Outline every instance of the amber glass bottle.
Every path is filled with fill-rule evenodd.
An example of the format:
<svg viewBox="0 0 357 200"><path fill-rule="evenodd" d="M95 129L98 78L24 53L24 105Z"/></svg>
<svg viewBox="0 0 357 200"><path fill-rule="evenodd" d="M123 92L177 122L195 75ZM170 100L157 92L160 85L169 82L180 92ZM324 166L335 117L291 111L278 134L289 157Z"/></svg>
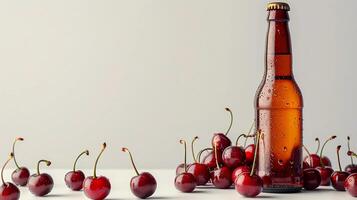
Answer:
<svg viewBox="0 0 357 200"><path fill-rule="evenodd" d="M279 2L268 4L268 31L266 40L265 71L264 77L257 91L255 100L256 114L256 125L257 129L262 131L262 137L260 141L259 155L257 173L263 178L264 184L264 192L297 192L301 190L302 186L302 113L303 104L302 95L299 88L294 79L292 68L292 55L289 28L288 24L289 20L288 12L290 9L288 4Z"/></svg>

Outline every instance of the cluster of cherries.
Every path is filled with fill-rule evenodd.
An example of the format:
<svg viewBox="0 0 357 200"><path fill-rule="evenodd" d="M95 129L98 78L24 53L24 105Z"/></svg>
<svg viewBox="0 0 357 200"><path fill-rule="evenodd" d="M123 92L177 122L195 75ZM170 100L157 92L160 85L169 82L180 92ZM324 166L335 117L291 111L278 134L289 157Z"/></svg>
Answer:
<svg viewBox="0 0 357 200"><path fill-rule="evenodd" d="M184 145L185 154L184 163L179 165L176 169L175 187L182 192L193 192L196 186L203 186L210 182L217 188L222 189L229 189L234 183L236 191L245 197L254 197L261 193L263 185L263 182L261 178L255 174L255 165L257 157L257 151L261 134L259 131L255 134L250 134L252 127L248 135L242 134L237 138L235 145L232 145L231 141L227 136L233 124L233 115L230 108L224 109L230 113L230 124L226 133L214 133L212 140L212 148L206 148L201 150L196 156L194 152L194 143L199 137L195 137L191 143L191 149L194 162L193 164L187 164L186 158L187 150L186 140L180 140L180 143ZM255 137L255 143L245 147L237 145L241 137ZM201 154L206 151L210 152L204 157L201 163Z"/></svg>
<svg viewBox="0 0 357 200"><path fill-rule="evenodd" d="M304 170L303 171L303 185L306 190L313 190L320 186L328 186L332 185L333 188L338 191L348 191L348 193L357 198L357 166L353 162L353 157L357 157L355 153L351 151L350 144L350 137L347 137L348 151L347 155L350 156L351 164L347 165L343 171L342 169L340 159L340 153L341 145L338 145L336 149L337 153L337 157L339 170L335 172L331 166L331 161L327 156L323 156L323 150L326 144L330 141L336 138L336 136L332 136L324 142L319 155L318 154L320 147L320 141L317 137L315 140L318 144L316 152L317 153L311 154L305 146L303 146L308 155L304 158L303 165Z"/></svg>
<svg viewBox="0 0 357 200"><path fill-rule="evenodd" d="M37 173L30 176L30 172L28 168L19 166L16 160L14 151L16 142L25 140L22 138L17 138L13 144L13 148L9 158L4 165L1 171L1 176L2 184L0 188L0 200L18 200L20 197L20 191L17 186L27 186L30 192L36 196L44 196L50 193L53 188L54 182L51 176L46 173L40 173L39 169L40 163L44 162L47 166L51 166L51 162L47 160L40 160L37 164ZM110 194L111 186L109 179L104 176L97 176L96 171L99 159L107 146L104 142L101 150L95 161L94 168L94 175L86 177L83 171L75 169L77 162L82 155L89 155L89 151L86 150L79 154L75 160L72 171L68 172L65 176L64 180L67 187L74 191L80 191L83 189L84 193L89 199L98 200L104 199ZM156 179L148 172L139 173L134 163L131 152L126 148L122 148L122 152L128 152L130 157L131 162L137 175L133 177L130 182L130 187L133 194L139 198L148 198L155 193L157 186ZM12 182L5 182L3 176L3 172L6 165L13 159L17 169L12 174Z"/></svg>

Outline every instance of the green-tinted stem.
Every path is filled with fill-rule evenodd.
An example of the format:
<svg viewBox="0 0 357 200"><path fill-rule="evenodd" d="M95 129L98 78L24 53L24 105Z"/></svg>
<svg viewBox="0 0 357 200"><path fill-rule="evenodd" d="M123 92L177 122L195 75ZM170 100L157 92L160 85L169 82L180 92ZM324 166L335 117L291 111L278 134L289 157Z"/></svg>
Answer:
<svg viewBox="0 0 357 200"><path fill-rule="evenodd" d="M6 166L11 160L12 158L13 160L14 155L13 157L13 153L11 153L8 159L3 166L1 170L1 178L3 185L7 185L6 184L3 177L3 172Z"/></svg>
<svg viewBox="0 0 357 200"><path fill-rule="evenodd" d="M306 147L306 146L303 145L303 147L306 152L307 153L310 160L310 164L312 164L313 163L311 155L309 151Z"/></svg>
<svg viewBox="0 0 357 200"><path fill-rule="evenodd" d="M193 158L193 160L196 164L197 162L197 161L194 151L194 144L197 139L199 139L198 136L195 136L191 143L191 150Z"/></svg>
<svg viewBox="0 0 357 200"><path fill-rule="evenodd" d="M261 130L259 130L256 136L255 145L255 149L253 163L252 168L250 174L250 176L253 176L254 174L256 162L258 151L260 138L261 136Z"/></svg>
<svg viewBox="0 0 357 200"><path fill-rule="evenodd" d="M349 135L347 138L348 142L348 151L351 151L350 144L350 138ZM353 157L354 156L350 156L352 166L353 164L354 166Z"/></svg>
<svg viewBox="0 0 357 200"><path fill-rule="evenodd" d="M220 168L218 161L218 156L217 149L217 145L214 146L215 159L217 167L217 169L221 169Z"/></svg>
<svg viewBox="0 0 357 200"><path fill-rule="evenodd" d="M330 141L336 138L336 136L332 136L326 140L323 145L320 152L320 163L322 167L325 167L324 162L323 164L322 158L323 154L322 154L326 144Z"/></svg>
<svg viewBox="0 0 357 200"><path fill-rule="evenodd" d="M255 121L254 119L253 122L249 130L248 135L249 136L251 136L251 133L253 129L256 122ZM248 138L249 137L246 137L244 143L244 147L246 147L247 142Z"/></svg>
<svg viewBox="0 0 357 200"><path fill-rule="evenodd" d="M76 171L76 166L77 162L82 155L85 154L88 156L89 155L89 151L87 150L84 151L78 155L76 159L75 160L73 167L73 171Z"/></svg>
<svg viewBox="0 0 357 200"><path fill-rule="evenodd" d="M230 113L230 124L225 134L226 135L228 135L229 131L230 132L233 122L233 115L232 111L228 108L226 108L224 109Z"/></svg>
<svg viewBox="0 0 357 200"><path fill-rule="evenodd" d="M12 147L12 151L14 162L17 168L20 169L20 167L17 162L15 155L15 145L17 142L18 141L23 141L24 139L20 137L18 137L18 139L17 137L13 143Z"/></svg>
<svg viewBox="0 0 357 200"><path fill-rule="evenodd" d="M47 166L50 166L51 164L51 162L47 160L39 160L37 164L37 175L40 175L40 169L39 171L40 166L39 168L40 164L40 163L45 162Z"/></svg>
<svg viewBox="0 0 357 200"><path fill-rule="evenodd" d="M200 150L197 156L197 161L200 162L201 162L201 156L203 152L210 150L212 151L214 149L210 148L204 148L206 149L202 149L201 152Z"/></svg>
<svg viewBox="0 0 357 200"><path fill-rule="evenodd" d="M184 140L180 140L180 143L184 145L184 171L187 172L187 150L186 141Z"/></svg>
<svg viewBox="0 0 357 200"><path fill-rule="evenodd" d="M338 146L337 147L337 157L340 173L342 170L342 169L340 161L340 156L339 152L341 148L341 145L340 145Z"/></svg>
<svg viewBox="0 0 357 200"><path fill-rule="evenodd" d="M318 154L320 149L320 142L319 138L315 138L315 140L318 144L316 152L316 154Z"/></svg>
<svg viewBox="0 0 357 200"><path fill-rule="evenodd" d="M99 159L106 148L107 144L106 146L106 143L103 143L102 148L95 162L94 167L94 173L93 177L96 178L97 178L97 176L96 172L97 166Z"/></svg>
<svg viewBox="0 0 357 200"><path fill-rule="evenodd" d="M131 162L136 174L139 175L139 173L134 162L132 155L128 148L123 147L122 150L124 152L128 152L130 157Z"/></svg>
<svg viewBox="0 0 357 200"><path fill-rule="evenodd" d="M240 138L243 137L247 138L248 136L245 134L240 134L237 138L235 144L237 147L238 145L238 143Z"/></svg>

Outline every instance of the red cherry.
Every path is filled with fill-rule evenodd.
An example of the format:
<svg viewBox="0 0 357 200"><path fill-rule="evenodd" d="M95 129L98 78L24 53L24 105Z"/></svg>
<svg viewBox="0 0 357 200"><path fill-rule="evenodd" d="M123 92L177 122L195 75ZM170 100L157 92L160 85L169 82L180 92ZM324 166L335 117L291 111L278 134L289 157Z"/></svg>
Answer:
<svg viewBox="0 0 357 200"><path fill-rule="evenodd" d="M354 173L350 175L346 178L344 185L344 186L346 190L351 196L356 197L357 197L357 173Z"/></svg>
<svg viewBox="0 0 357 200"><path fill-rule="evenodd" d="M235 169L234 170L232 173L232 180L234 184L236 179L241 173L246 172L250 172L251 170L251 168L250 167L246 165L241 165L243 166L240 166Z"/></svg>
<svg viewBox="0 0 357 200"><path fill-rule="evenodd" d="M15 184L20 186L24 186L27 184L30 174L28 168L24 167L20 167L17 162L16 160L15 153L15 145L17 141L23 141L24 139L20 137L18 139L17 137L13 143L12 149L12 153L14 158L14 162L17 168L17 169L13 171L11 176L12 180Z"/></svg>
<svg viewBox="0 0 357 200"><path fill-rule="evenodd" d="M345 191L344 184L345 180L349 175L349 173L342 171L342 167L341 167L339 151L340 151L341 145L337 146L337 154L339 170L340 171L336 171L331 175L330 180L331 182L333 187L338 191Z"/></svg>
<svg viewBox="0 0 357 200"><path fill-rule="evenodd" d="M242 173L236 178L235 183L235 188L237 192L246 197L254 197L258 195L262 192L263 186L263 180L258 176L254 174L257 156L257 151L259 147L259 141L261 137L261 131L259 131L256 136L255 145L256 146L255 151L253 162L253 165L250 173L248 172L244 172Z"/></svg>
<svg viewBox="0 0 357 200"><path fill-rule="evenodd" d="M330 166L325 166L322 159L323 151L326 144L330 141L336 138L336 136L332 136L326 140L323 145L320 152L320 166L316 168L320 173L321 177L321 186L329 186L330 184L330 177L334 171Z"/></svg>
<svg viewBox="0 0 357 200"><path fill-rule="evenodd" d="M245 150L246 164L251 165L253 162L254 158L255 146L254 144L251 144L249 145L245 148Z"/></svg>
<svg viewBox="0 0 357 200"><path fill-rule="evenodd" d="M176 189L182 192L188 193L193 192L193 191L196 187L196 180L193 174L187 172L187 152L186 141L182 140L180 140L180 143L184 145L184 169L185 171L175 177L175 181L174 181Z"/></svg>
<svg viewBox="0 0 357 200"><path fill-rule="evenodd" d="M106 148L106 143L103 143L102 149L101 150L95 162L94 167L94 175L92 176L87 177L83 182L83 189L84 193L89 199L98 200L102 200L106 198L109 194L111 189L111 185L109 179L104 176L100 176L98 177L96 173L97 166L99 159Z"/></svg>
<svg viewBox="0 0 357 200"><path fill-rule="evenodd" d="M309 152L306 147L304 147L305 149L308 154L304 159L304 163L305 163L310 167L315 168L319 166L321 166L320 163L320 157L317 155L320 149L320 142L319 138L315 138L315 140L318 144L318 146L315 154L313 154L309 153Z"/></svg>
<svg viewBox="0 0 357 200"><path fill-rule="evenodd" d="M52 191L54 183L52 178L49 174L45 173L40 173L39 168L41 162L47 163L45 164L48 166L52 165L51 164L51 162L47 160L39 160L37 164L37 173L30 176L27 185L30 192L36 196L44 196L48 194Z"/></svg>
<svg viewBox="0 0 357 200"><path fill-rule="evenodd" d="M303 187L307 190L313 190L317 188L320 185L321 181L321 176L319 172L319 171L314 168L303 169Z"/></svg>
<svg viewBox="0 0 357 200"><path fill-rule="evenodd" d="M197 160L194 151L194 143L198 138L197 136L192 140L191 145L191 150L194 162L194 163L189 166L188 167L188 173L189 173L193 174L196 180L197 185L206 185L210 178L210 175L209 168L204 164L199 163L199 157Z"/></svg>
<svg viewBox="0 0 357 200"><path fill-rule="evenodd" d="M232 126L233 122L233 115L232 111L228 108L225 108L225 110L229 112L230 116L230 124L225 134L223 133L215 133L212 139L212 148L217 147L217 148L221 153L227 147L231 145L231 141L230 140L227 136Z"/></svg>
<svg viewBox="0 0 357 200"><path fill-rule="evenodd" d="M155 178L151 174L147 172L139 173L134 162L131 152L126 148L122 148L123 153L124 152L128 152L130 157L131 162L136 174L137 175L133 177L130 182L130 187L133 194L137 197L143 199L145 199L151 196L155 193L157 187L157 183Z"/></svg>
<svg viewBox="0 0 357 200"><path fill-rule="evenodd" d="M230 168L231 169L233 169L239 166L244 164L245 158L245 152L243 148L243 147L238 146L239 139L244 136L244 137L248 137L247 135L243 134L242 134L237 138L235 146L230 146L225 149L222 154L222 158L224 165Z"/></svg>
<svg viewBox="0 0 357 200"><path fill-rule="evenodd" d="M223 164L221 153L222 154L221 152L217 150L218 158L217 156L217 160L215 154L213 150L211 150L203 159L203 164L205 164L210 170L214 170L216 166L216 162L218 162L220 166L221 165Z"/></svg>
<svg viewBox="0 0 357 200"><path fill-rule="evenodd" d="M76 165L79 158L84 154L89 155L89 151L87 150L84 151L78 155L75 161L73 166L73 170L69 172L65 175L65 183L67 187L74 191L80 191L83 187L83 182L85 178L85 174L80 170L76 170Z"/></svg>
<svg viewBox="0 0 357 200"><path fill-rule="evenodd" d="M1 176L2 184L0 188L0 200L18 200L20 197L20 192L17 186L9 182L5 182L3 177L3 173L4 169L11 159L13 159L13 153L11 153L9 159L7 160L2 168L1 172Z"/></svg>
<svg viewBox="0 0 357 200"><path fill-rule="evenodd" d="M225 166L221 167L220 166L216 159L216 169L212 172L211 176L211 180L213 184L216 188L222 189L226 189L230 187L232 184L232 179L231 181L232 173L229 168ZM217 157L218 156L217 151L217 147L215 147L215 157Z"/></svg>

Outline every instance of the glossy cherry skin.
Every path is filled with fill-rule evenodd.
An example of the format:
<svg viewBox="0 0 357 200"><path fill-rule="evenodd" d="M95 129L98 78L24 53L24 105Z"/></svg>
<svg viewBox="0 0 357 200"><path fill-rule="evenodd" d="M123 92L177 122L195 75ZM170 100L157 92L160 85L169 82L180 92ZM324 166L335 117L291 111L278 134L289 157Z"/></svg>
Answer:
<svg viewBox="0 0 357 200"><path fill-rule="evenodd" d="M254 197L261 193L263 188L263 182L261 178L259 176L255 175L250 176L250 173L248 172L244 172L238 176L235 182L235 188L237 191L237 192L246 197Z"/></svg>
<svg viewBox="0 0 357 200"><path fill-rule="evenodd" d="M221 133L215 133L212 139L212 148L215 148L216 147L218 151L223 152L225 148L228 148L226 147L231 146L231 141L225 134Z"/></svg>
<svg viewBox="0 0 357 200"><path fill-rule="evenodd" d="M137 176L133 177L130 182L130 187L133 194L137 197L143 199L147 198L154 194L155 190L156 192L157 184L156 180L150 173L146 172L143 172Z"/></svg>
<svg viewBox="0 0 357 200"><path fill-rule="evenodd" d="M213 171L211 175L211 180L213 185L217 188L221 189L225 189L229 188L232 184L232 174L231 170L227 167L224 166L220 168Z"/></svg>
<svg viewBox="0 0 357 200"><path fill-rule="evenodd" d="M92 176L86 177L83 183L83 190L85 194L89 199L96 200L102 200L106 198L109 195L111 188L110 180L103 176L99 176L95 178Z"/></svg>
<svg viewBox="0 0 357 200"><path fill-rule="evenodd" d="M85 174L80 170L75 170L77 171L72 171L68 172L65 176L65 183L67 187L74 191L80 191L83 187L83 182L85 178Z"/></svg>
<svg viewBox="0 0 357 200"><path fill-rule="evenodd" d="M330 178L331 183L333 187L334 188L338 191L345 191L344 184L344 183L346 179L350 174L346 172L340 171L337 171L333 172Z"/></svg>
<svg viewBox="0 0 357 200"><path fill-rule="evenodd" d="M251 170L251 168L250 167L246 165L241 165L243 166L240 166L235 169L234 170L232 173L232 179L231 179L233 183L235 183L236 179L241 173L246 172L250 172Z"/></svg>
<svg viewBox="0 0 357 200"><path fill-rule="evenodd" d="M305 189L306 190L313 190L317 188L321 183L321 177L320 173L317 169L313 168L303 169L303 186Z"/></svg>
<svg viewBox="0 0 357 200"><path fill-rule="evenodd" d="M35 174L30 176L27 185L30 192L36 196L44 196L51 192L54 184L52 177L48 174L47 173L44 173L40 174Z"/></svg>
<svg viewBox="0 0 357 200"><path fill-rule="evenodd" d="M209 169L210 170L214 170L216 167L216 160L215 156L214 151L209 152L206 156L205 154L205 156L202 163L206 165ZM218 154L217 162L218 160L219 165L222 165L222 155L221 157L222 153L219 151L217 151L217 156Z"/></svg>
<svg viewBox="0 0 357 200"><path fill-rule="evenodd" d="M353 164L350 164L345 167L345 171L351 174L353 173L357 173L357 165L355 164L351 165Z"/></svg>
<svg viewBox="0 0 357 200"><path fill-rule="evenodd" d="M330 166L331 167L332 166L331 163L330 159L328 157L324 156L321 158L324 165L326 166Z"/></svg>
<svg viewBox="0 0 357 200"><path fill-rule="evenodd" d="M243 164L245 160L245 153L243 149L243 148L236 146L230 146L225 149L224 150L222 154L222 160L225 166L230 167L228 168L233 169L239 166L243 165Z"/></svg>
<svg viewBox="0 0 357 200"><path fill-rule="evenodd" d="M11 176L13 183L17 184L15 185L26 186L27 183L30 175L30 171L25 167L20 167L22 168L19 168L13 171Z"/></svg>
<svg viewBox="0 0 357 200"><path fill-rule="evenodd" d="M245 163L249 165L251 165L253 163L255 150L255 145L253 144L248 145L245 149Z"/></svg>
<svg viewBox="0 0 357 200"><path fill-rule="evenodd" d="M357 197L357 173L354 173L350 175L346 178L344 185L345 189L351 196L356 197Z"/></svg>
<svg viewBox="0 0 357 200"><path fill-rule="evenodd" d="M311 168L315 168L321 166L320 161L320 157L316 154L310 154L310 156L306 156L304 159L304 163L307 163Z"/></svg>
<svg viewBox="0 0 357 200"><path fill-rule="evenodd" d="M180 191L185 193L189 193L193 191L196 187L196 180L194 176L190 173L183 173L178 175L177 175L175 179L175 185L176 189Z"/></svg>
<svg viewBox="0 0 357 200"><path fill-rule="evenodd" d="M330 177L334 171L331 167L327 166L323 167L318 167L316 168L319 172L321 176L321 184L319 185L324 186L329 186L330 184Z"/></svg>
<svg viewBox="0 0 357 200"><path fill-rule="evenodd" d="M0 190L0 199L3 200L18 200L20 197L20 192L16 185L15 185L12 183L7 182L7 183L1 185Z"/></svg>
<svg viewBox="0 0 357 200"><path fill-rule="evenodd" d="M208 167L206 165L199 163L195 163L191 165L190 165L188 169L188 173L192 173L196 180L196 184L199 185L206 185L207 183L210 179L210 173Z"/></svg>

